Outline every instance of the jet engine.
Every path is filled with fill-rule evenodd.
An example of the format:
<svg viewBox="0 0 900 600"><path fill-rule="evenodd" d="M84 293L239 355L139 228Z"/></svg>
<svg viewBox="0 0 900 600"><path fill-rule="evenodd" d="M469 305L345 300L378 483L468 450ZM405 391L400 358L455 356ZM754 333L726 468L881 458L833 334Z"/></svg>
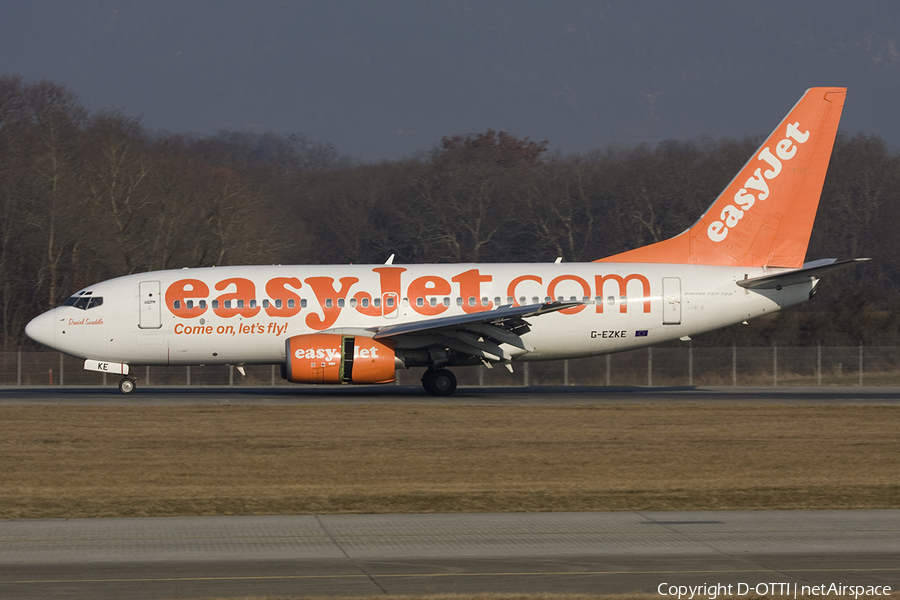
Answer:
<svg viewBox="0 0 900 600"><path fill-rule="evenodd" d="M368 337L321 333L294 336L285 341L286 357L284 378L293 383L358 384L375 384L395 381L395 354L392 346Z"/></svg>

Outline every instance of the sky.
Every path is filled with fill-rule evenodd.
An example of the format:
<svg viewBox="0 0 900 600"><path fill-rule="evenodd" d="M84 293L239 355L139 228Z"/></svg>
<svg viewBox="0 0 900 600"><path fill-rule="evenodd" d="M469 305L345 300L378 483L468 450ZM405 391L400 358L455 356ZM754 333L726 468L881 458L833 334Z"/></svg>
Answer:
<svg viewBox="0 0 900 600"><path fill-rule="evenodd" d="M552 152L583 153L610 145L629 146L671 139L734 138L769 133L807 89L818 85L849 87L840 132L879 135L895 150L900 148L900 1L863 1L595 0L293 1L181 0L0 0L0 75L20 75L31 82L46 79L65 86L92 110L115 108L140 119L149 130L205 135L224 130L302 134L313 141L331 144L340 154L364 161L396 160L435 149L443 136L496 130L548 143Z"/></svg>

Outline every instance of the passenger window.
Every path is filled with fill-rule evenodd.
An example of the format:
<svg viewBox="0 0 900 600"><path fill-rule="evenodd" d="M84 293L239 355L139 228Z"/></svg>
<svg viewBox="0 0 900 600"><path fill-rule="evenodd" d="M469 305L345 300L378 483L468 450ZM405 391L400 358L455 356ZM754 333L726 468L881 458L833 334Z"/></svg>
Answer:
<svg viewBox="0 0 900 600"><path fill-rule="evenodd" d="M257 307L257 302L255 299L251 299L250 302L249 306L252 310L253 309Z"/></svg>
<svg viewBox="0 0 900 600"><path fill-rule="evenodd" d="M244 303L243 299L238 299L237 302L237 308L239 309L243 309L244 307Z"/></svg>
<svg viewBox="0 0 900 600"><path fill-rule="evenodd" d="M339 298L337 303L339 308L343 308L345 305L345 299L341 298Z"/></svg>
<svg viewBox="0 0 900 600"><path fill-rule="evenodd" d="M456 300L457 306L463 306L463 298L461 297L457 297Z"/></svg>
<svg viewBox="0 0 900 600"><path fill-rule="evenodd" d="M270 303L268 299L264 299L262 303L263 308L268 309L270 305Z"/></svg>
<svg viewBox="0 0 900 600"><path fill-rule="evenodd" d="M608 296L607 299L607 304L610 305L614 305L615 303L615 297L613 296Z"/></svg>
<svg viewBox="0 0 900 600"><path fill-rule="evenodd" d="M351 308L355 308L357 305L357 299L355 298L351 298L350 301L350 306Z"/></svg>
<svg viewBox="0 0 900 600"><path fill-rule="evenodd" d="M326 308L331 308L333 305L333 299L329 298L327 298L325 304Z"/></svg>
<svg viewBox="0 0 900 600"><path fill-rule="evenodd" d="M369 298L363 297L361 300L361 305L363 308L367 308L369 305Z"/></svg>
<svg viewBox="0 0 900 600"><path fill-rule="evenodd" d="M191 300L187 300L186 303L186 308L188 309L192 309L193 307L193 301Z"/></svg>
<svg viewBox="0 0 900 600"><path fill-rule="evenodd" d="M231 309L232 307L232 303L230 299L224 301L224 308L227 309Z"/></svg>
<svg viewBox="0 0 900 600"><path fill-rule="evenodd" d="M469 296L468 301L469 306L475 306L476 304L476 298L474 297L470 297Z"/></svg>
<svg viewBox="0 0 900 600"><path fill-rule="evenodd" d="M443 300L443 304L445 307L449 307L450 305L450 298L448 297L444 297Z"/></svg>
<svg viewBox="0 0 900 600"><path fill-rule="evenodd" d="M627 296L623 295L621 296L620 297L620 304L625 305L627 304Z"/></svg>
<svg viewBox="0 0 900 600"><path fill-rule="evenodd" d="M218 309L219 307L219 301L217 300L213 300L212 303L212 308L214 309Z"/></svg>
<svg viewBox="0 0 900 600"><path fill-rule="evenodd" d="M373 306L376 307L380 307L381 305L381 299L377 297L373 299Z"/></svg>
<svg viewBox="0 0 900 600"><path fill-rule="evenodd" d="M539 297L533 297L532 299L532 303L535 304L539 303L540 301Z"/></svg>
<svg viewBox="0 0 900 600"><path fill-rule="evenodd" d="M276 309L281 309L283 305L282 299L276 299L275 304Z"/></svg>
<svg viewBox="0 0 900 600"><path fill-rule="evenodd" d="M420 307L424 306L424 299L421 297L417 297L416 300L416 305Z"/></svg>
<svg viewBox="0 0 900 600"><path fill-rule="evenodd" d="M305 299L301 299L301 308L306 308L307 306L307 300Z"/></svg>
<svg viewBox="0 0 900 600"><path fill-rule="evenodd" d="M389 309L393 307L395 303L394 298L393 296L388 296L385 300L386 305Z"/></svg>
<svg viewBox="0 0 900 600"><path fill-rule="evenodd" d="M206 300L201 300L200 299L199 306L201 309L205 309L207 308L207 304Z"/></svg>
<svg viewBox="0 0 900 600"><path fill-rule="evenodd" d="M494 301L495 307L497 307L501 305L501 298L499 297L495 297Z"/></svg>
<svg viewBox="0 0 900 600"><path fill-rule="evenodd" d="M287 304L288 306L288 308L294 308L295 306L295 301L292 297L291 299L289 299Z"/></svg>
<svg viewBox="0 0 900 600"><path fill-rule="evenodd" d="M173 303L173 307L175 310L179 310L181 306L181 302L179 300L175 300ZM76 302L76 306L77 308L77 304Z"/></svg>

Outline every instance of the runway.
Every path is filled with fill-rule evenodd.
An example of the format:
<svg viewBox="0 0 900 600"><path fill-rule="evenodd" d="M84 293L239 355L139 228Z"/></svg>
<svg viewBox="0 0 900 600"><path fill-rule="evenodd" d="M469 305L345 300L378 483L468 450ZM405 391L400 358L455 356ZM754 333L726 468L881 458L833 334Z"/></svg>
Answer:
<svg viewBox="0 0 900 600"><path fill-rule="evenodd" d="M695 403L722 402L761 402L783 404L837 404L900 405L900 387L665 387L543 386L519 387L460 387L453 396L442 398L430 396L419 386L298 386L267 387L222 386L212 387L160 387L140 388L133 395L121 395L115 387L0 387L0 405L51 404L84 405L100 405L291 404L380 404L393 403L507 405L550 404L555 405L574 404Z"/></svg>
<svg viewBox="0 0 900 600"><path fill-rule="evenodd" d="M0 598L33 599L62 595L70 599L177 598L254 595L362 595L491 592L617 593L639 591L654 593L663 585L745 585L814 585L835 583L900 587L900 510L854 511L651 512L304 516L0 521Z"/></svg>

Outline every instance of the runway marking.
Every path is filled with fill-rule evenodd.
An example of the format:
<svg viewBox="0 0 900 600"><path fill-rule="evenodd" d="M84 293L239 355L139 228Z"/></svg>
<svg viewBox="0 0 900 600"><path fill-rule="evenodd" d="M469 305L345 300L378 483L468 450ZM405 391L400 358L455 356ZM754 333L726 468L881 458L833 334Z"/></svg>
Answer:
<svg viewBox="0 0 900 600"><path fill-rule="evenodd" d="M664 570L642 571L555 571L533 572L493 572L447 573L359 574L310 575L232 576L213 577L131 578L35 580L12 580L0 582L0 584L101 583L189 582L194 581L245 581L268 580L316 580L362 578L429 578L454 577L557 576L645 575L668 575L677 574L684 575L738 573L742 574L751 573L856 573L899 572L899 568L782 569L772 568L771 569L721 570Z"/></svg>

